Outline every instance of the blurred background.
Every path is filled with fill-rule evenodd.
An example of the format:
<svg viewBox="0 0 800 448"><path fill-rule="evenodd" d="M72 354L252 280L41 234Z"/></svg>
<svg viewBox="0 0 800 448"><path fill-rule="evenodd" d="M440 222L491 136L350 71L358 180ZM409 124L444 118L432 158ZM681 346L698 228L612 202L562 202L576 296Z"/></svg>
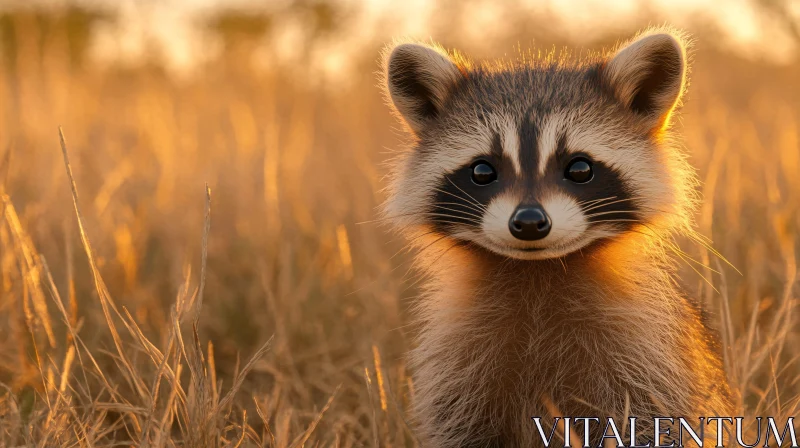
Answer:
<svg viewBox="0 0 800 448"><path fill-rule="evenodd" d="M797 416L800 389L797 262L800 190L800 2L792 0L455 1L303 0L1 1L0 8L0 445L89 446L122 443L162 446L416 446L408 404L415 392L404 358L411 346L408 307L419 290L404 246L375 221L386 167L382 164L403 141L402 131L383 103L376 73L380 48L397 36L433 39L475 58L513 58L532 47L535 55L572 47L574 53L611 47L644 27L668 23L688 30L695 38L690 88L678 126L706 197L697 217L700 230L735 268L707 249L682 241L682 280L709 311L722 336L727 372L741 395L744 415ZM64 132L88 246L82 240L59 140L58 126ZM211 191L210 233L205 241L207 184Z"/></svg>

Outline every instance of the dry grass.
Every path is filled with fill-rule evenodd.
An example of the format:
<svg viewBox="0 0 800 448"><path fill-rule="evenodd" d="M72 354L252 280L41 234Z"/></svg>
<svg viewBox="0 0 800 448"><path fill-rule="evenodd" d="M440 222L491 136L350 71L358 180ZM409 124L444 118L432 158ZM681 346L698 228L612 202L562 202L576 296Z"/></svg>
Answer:
<svg viewBox="0 0 800 448"><path fill-rule="evenodd" d="M374 85L376 51L365 55L350 85L308 88L283 71L256 72L243 65L216 63L185 81L170 77L155 66L126 69L74 68L56 37L19 39L17 58L0 72L0 446L102 446L115 444L209 446L415 446L406 411L414 390L403 357L410 344L405 309L415 290L405 254L393 257L402 246L375 224L355 225L373 219L380 199L382 147L396 147L399 137ZM797 260L800 208L800 66L772 67L706 51L700 44L682 125L706 198L698 220L701 230L742 274L688 242L684 249L701 263L686 267L683 282L701 298L722 331L727 369L749 415L798 415L800 391ZM59 145L59 124L67 137L62 160ZM501 44L497 56L512 46Z"/></svg>

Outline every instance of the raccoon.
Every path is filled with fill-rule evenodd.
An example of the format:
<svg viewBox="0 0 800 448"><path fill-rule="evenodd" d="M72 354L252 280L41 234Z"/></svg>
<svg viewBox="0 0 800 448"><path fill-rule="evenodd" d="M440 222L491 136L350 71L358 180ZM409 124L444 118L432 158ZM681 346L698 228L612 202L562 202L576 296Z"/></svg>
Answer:
<svg viewBox="0 0 800 448"><path fill-rule="evenodd" d="M477 63L432 43L398 42L385 49L383 60L386 100L408 131L410 144L391 161L384 216L416 249L415 261L424 279L423 294L414 304L419 330L410 356L415 388L413 409L417 429L425 446L442 447L489 446L526 447L543 445L531 417L560 415L636 417L731 415L735 400L723 369L718 344L697 302L683 293L676 279L675 236L694 236L692 217L697 200L695 178L671 126L687 85L687 36L673 29L649 29L613 51L576 57L556 55ZM604 434L599 426L591 431L595 446Z"/></svg>

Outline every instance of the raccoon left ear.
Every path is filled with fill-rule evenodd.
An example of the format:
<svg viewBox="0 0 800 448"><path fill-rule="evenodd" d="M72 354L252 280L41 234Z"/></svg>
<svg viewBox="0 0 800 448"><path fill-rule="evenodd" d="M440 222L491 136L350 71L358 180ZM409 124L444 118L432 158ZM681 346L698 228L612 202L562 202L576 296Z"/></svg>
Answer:
<svg viewBox="0 0 800 448"><path fill-rule="evenodd" d="M456 62L442 47L411 43L403 43L384 51L384 73L387 92L392 105L412 131L418 134L437 118L451 90L464 77Z"/></svg>
<svg viewBox="0 0 800 448"><path fill-rule="evenodd" d="M678 103L686 85L686 41L679 33L659 32L646 34L621 47L603 67L603 75L621 101L634 112L650 119L655 129L667 123L670 114Z"/></svg>

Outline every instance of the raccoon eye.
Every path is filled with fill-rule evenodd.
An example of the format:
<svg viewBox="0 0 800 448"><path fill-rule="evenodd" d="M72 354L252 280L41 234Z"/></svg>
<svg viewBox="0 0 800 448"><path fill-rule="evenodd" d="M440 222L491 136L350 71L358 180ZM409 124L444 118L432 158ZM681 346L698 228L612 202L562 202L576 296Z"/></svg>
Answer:
<svg viewBox="0 0 800 448"><path fill-rule="evenodd" d="M471 177L473 182L478 185L487 185L497 180L497 174L493 166L487 162L482 160L475 162L472 166L472 173Z"/></svg>
<svg viewBox="0 0 800 448"><path fill-rule="evenodd" d="M579 157L572 160L567 167L564 174L565 178L577 183L585 183L590 181L593 177L592 164L587 158Z"/></svg>

